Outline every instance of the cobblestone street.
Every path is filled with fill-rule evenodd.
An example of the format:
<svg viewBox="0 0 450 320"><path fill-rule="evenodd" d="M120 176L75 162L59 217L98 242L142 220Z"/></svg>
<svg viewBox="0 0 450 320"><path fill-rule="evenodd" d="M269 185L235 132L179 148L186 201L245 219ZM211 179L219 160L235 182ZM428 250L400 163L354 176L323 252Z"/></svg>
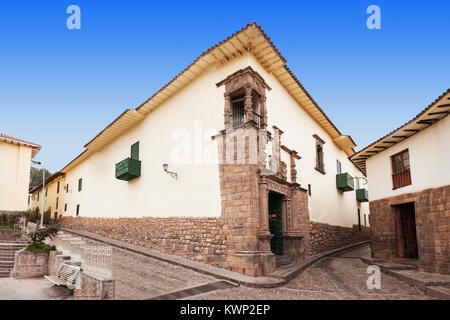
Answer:
<svg viewBox="0 0 450 320"><path fill-rule="evenodd" d="M381 290L368 290L365 285L369 275L366 273L367 265L361 262L359 256L370 256L370 250L368 245L334 257L326 258L313 265L282 287L270 289L252 288L242 286L213 291L207 293L190 296L184 299L200 300L231 299L258 300L273 299L294 300L330 299L334 300L351 299L379 299L383 300L412 299L427 299L426 295L420 290L385 274L381 274ZM113 275L116 281L116 299L145 299L190 287L217 281L217 279L188 269L113 247ZM43 279L25 279L1 278L0 283L0 299L67 299L67 293L61 288L52 287L51 283ZM89 240L90 244L102 244Z"/></svg>
<svg viewBox="0 0 450 320"><path fill-rule="evenodd" d="M151 258L125 250L116 247L112 247L112 254L113 258L112 267L112 273L115 280L115 292L117 300L124 299L147 299L154 296L160 295L187 287L216 281L217 279L199 273L192 270ZM94 245L103 246L106 244L91 240L87 240L88 245Z"/></svg>
<svg viewBox="0 0 450 320"><path fill-rule="evenodd" d="M381 274L381 290L367 290L366 283L369 274L366 275L367 265L361 262L359 256L370 256L370 249L368 245L335 257L325 258L307 269L291 281L286 285L278 288L268 289L259 289L243 287L232 288L208 293L188 298L191 299L207 300L218 299L244 299L249 300L272 299L291 300L302 299L306 300L323 299L341 300L344 299L366 299L389 300L408 299L423 300L428 298L422 291L385 274Z"/></svg>

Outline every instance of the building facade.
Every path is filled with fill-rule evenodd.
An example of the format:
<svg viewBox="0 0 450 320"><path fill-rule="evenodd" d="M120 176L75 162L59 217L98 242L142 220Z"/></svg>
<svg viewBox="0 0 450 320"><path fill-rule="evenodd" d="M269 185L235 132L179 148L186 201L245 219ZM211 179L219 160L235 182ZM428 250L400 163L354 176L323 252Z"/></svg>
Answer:
<svg viewBox="0 0 450 320"><path fill-rule="evenodd" d="M341 134L288 68L285 59L258 25L250 24L207 51L138 108L127 110L86 145L83 153L63 168L58 179L66 188L59 202L66 209L57 211L67 226L87 229L126 240L132 238L140 245L161 247L164 251L255 276L267 274L274 270L277 257L291 262L303 259L310 253L310 230L313 223L315 228L353 235L353 226L368 224L367 190L357 186L363 173L347 158L353 154L355 145L350 136ZM358 197L355 188L363 190L365 197ZM324 243L334 238L323 233Z"/></svg>
<svg viewBox="0 0 450 320"><path fill-rule="evenodd" d="M44 191L42 183L30 189L30 198L28 206L28 210L35 213L36 217L40 218L42 205L44 196L44 223L46 224L50 222L50 220L57 221L63 214L65 208L67 211L67 205L65 205L64 198L67 189L64 184L65 180L65 176L62 172L57 172L46 178L45 183L45 187Z"/></svg>
<svg viewBox="0 0 450 320"><path fill-rule="evenodd" d="M446 117L450 110L450 90L447 90L415 118L351 157L351 158L363 171L367 170L367 176L370 183L371 199L370 203L372 238L373 257L392 260L399 259L417 259L420 270L449 274L450 268L450 117Z"/></svg>
<svg viewBox="0 0 450 320"><path fill-rule="evenodd" d="M23 211L27 209L28 205L28 194L30 179L31 160L42 147L36 144L0 133L0 211Z"/></svg>

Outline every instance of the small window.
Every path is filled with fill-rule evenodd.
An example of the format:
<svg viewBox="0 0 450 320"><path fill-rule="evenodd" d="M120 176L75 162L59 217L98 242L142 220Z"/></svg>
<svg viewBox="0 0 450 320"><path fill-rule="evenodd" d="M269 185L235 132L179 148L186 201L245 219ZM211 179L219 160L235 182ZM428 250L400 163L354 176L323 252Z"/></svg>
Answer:
<svg viewBox="0 0 450 320"><path fill-rule="evenodd" d="M45 197L47 197L48 193L48 186L45 190Z"/></svg>
<svg viewBox="0 0 450 320"><path fill-rule="evenodd" d="M337 174L341 174L342 173L342 169L341 164L339 160L336 160L337 170Z"/></svg>
<svg viewBox="0 0 450 320"><path fill-rule="evenodd" d="M231 98L232 116L232 126L235 127L243 124L245 120L245 111L244 104L245 96L243 95L239 95Z"/></svg>
<svg viewBox="0 0 450 320"><path fill-rule="evenodd" d="M411 184L411 177L409 157L409 153L408 149L407 149L392 156L391 157L392 176L393 184L393 189L397 189Z"/></svg>
<svg viewBox="0 0 450 320"><path fill-rule="evenodd" d="M325 141L315 134L315 135L312 136L316 139L316 164L315 169L323 174L325 174L324 159L323 145L325 144Z"/></svg>
<svg viewBox="0 0 450 320"><path fill-rule="evenodd" d="M80 209L80 205L78 204L77 203L76 212L76 216L79 216Z"/></svg>
<svg viewBox="0 0 450 320"><path fill-rule="evenodd" d="M78 192L82 191L82 179L81 177L78 181Z"/></svg>
<svg viewBox="0 0 450 320"><path fill-rule="evenodd" d="M57 184L57 193L59 194L60 185L60 181L58 181Z"/></svg>
<svg viewBox="0 0 450 320"><path fill-rule="evenodd" d="M30 203L30 198L31 198L29 194L28 199L28 206Z"/></svg>
<svg viewBox="0 0 450 320"><path fill-rule="evenodd" d="M308 184L308 193L310 197L311 195L311 184Z"/></svg>
<svg viewBox="0 0 450 320"><path fill-rule="evenodd" d="M365 213L364 216L364 225L367 226L366 217Z"/></svg>
<svg viewBox="0 0 450 320"><path fill-rule="evenodd" d="M37 194L37 201L39 201L39 191Z"/></svg>
<svg viewBox="0 0 450 320"><path fill-rule="evenodd" d="M67 210L67 203L65 203L64 208L64 212L68 211Z"/></svg>
<svg viewBox="0 0 450 320"><path fill-rule="evenodd" d="M56 209L58 209L58 205L59 199L57 196L56 201Z"/></svg>

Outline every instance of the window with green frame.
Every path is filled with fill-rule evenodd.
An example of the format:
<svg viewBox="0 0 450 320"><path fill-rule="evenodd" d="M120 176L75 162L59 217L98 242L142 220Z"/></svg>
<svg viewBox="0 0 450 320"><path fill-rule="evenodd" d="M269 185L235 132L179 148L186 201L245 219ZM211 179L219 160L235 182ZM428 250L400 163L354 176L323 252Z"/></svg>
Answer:
<svg viewBox="0 0 450 320"><path fill-rule="evenodd" d="M337 172L337 174L341 174L342 172L342 168L341 164L339 160L336 160Z"/></svg>

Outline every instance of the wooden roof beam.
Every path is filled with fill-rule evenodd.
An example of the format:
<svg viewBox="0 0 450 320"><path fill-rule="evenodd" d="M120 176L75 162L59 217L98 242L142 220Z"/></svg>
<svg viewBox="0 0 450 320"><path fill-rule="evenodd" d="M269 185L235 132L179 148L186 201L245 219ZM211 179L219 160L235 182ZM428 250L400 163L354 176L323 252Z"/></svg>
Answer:
<svg viewBox="0 0 450 320"><path fill-rule="evenodd" d="M426 119L420 120L415 123L419 124L432 124L437 121L441 119L437 118L434 118L432 119Z"/></svg>
<svg viewBox="0 0 450 320"><path fill-rule="evenodd" d="M415 129L403 129L403 131L408 132L418 132L421 130Z"/></svg>
<svg viewBox="0 0 450 320"><path fill-rule="evenodd" d="M450 111L440 111L438 112L434 112L428 113L429 116L436 115L444 114L448 115L450 112Z"/></svg>

